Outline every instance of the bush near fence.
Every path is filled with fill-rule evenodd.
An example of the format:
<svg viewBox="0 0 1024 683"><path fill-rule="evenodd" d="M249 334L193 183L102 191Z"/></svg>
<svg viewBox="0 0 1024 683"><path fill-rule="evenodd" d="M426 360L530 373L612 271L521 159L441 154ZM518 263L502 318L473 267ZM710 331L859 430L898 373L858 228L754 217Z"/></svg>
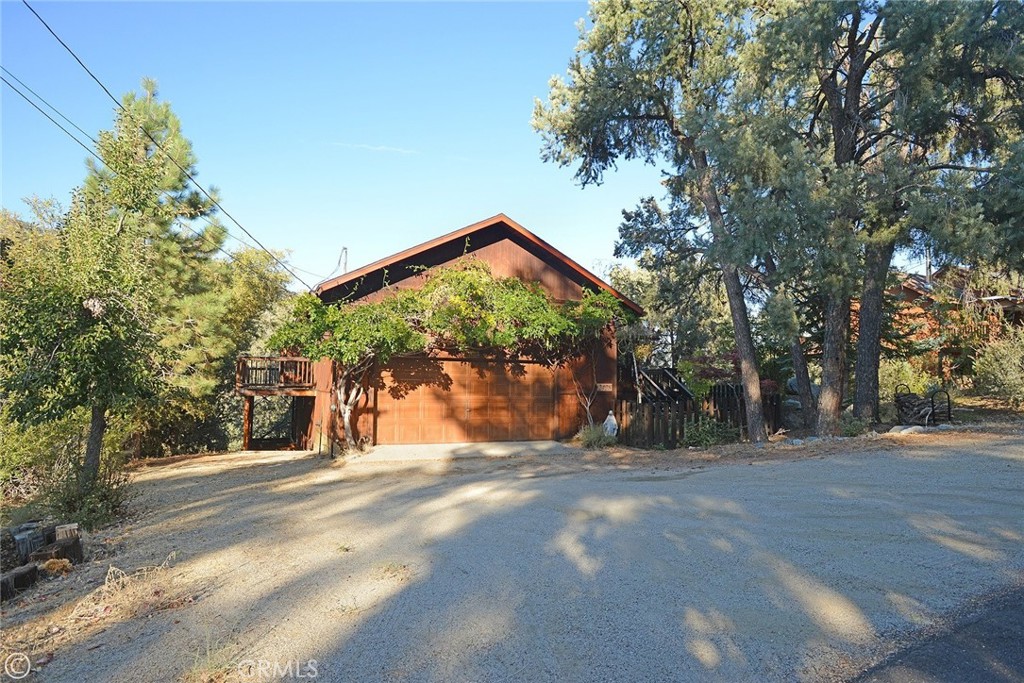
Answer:
<svg viewBox="0 0 1024 683"><path fill-rule="evenodd" d="M619 427L619 443L642 448L663 448L672 449L689 445L704 445L707 441L707 434L713 431L719 441L730 433L741 438L746 437L745 406L741 386L729 384L714 385L704 400L670 403L618 401L615 412ZM770 434L781 428L781 394L770 393L763 396L765 421ZM716 422L720 427L711 430L705 423Z"/></svg>

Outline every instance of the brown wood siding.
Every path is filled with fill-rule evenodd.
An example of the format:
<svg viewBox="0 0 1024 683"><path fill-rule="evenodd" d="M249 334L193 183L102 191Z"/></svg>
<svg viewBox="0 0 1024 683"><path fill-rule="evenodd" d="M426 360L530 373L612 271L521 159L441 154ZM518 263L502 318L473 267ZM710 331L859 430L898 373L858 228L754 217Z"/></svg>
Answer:
<svg viewBox="0 0 1024 683"><path fill-rule="evenodd" d="M583 287L552 265L510 239L504 239L482 246L467 254L462 254L437 264L429 265L447 266L469 258L477 259L488 264L494 277L515 277L527 282L538 282L547 294L557 300L578 300L582 297ZM392 285L391 290L385 289L375 291L360 298L356 301L376 302L387 296L389 291L396 289L417 289L423 286L425 276L421 271Z"/></svg>

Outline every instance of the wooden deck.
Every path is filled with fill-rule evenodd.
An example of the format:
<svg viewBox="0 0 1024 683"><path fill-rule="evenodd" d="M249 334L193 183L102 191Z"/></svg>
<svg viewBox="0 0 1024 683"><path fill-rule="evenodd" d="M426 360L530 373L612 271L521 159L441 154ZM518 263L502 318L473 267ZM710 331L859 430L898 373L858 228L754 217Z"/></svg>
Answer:
<svg viewBox="0 0 1024 683"><path fill-rule="evenodd" d="M236 362L235 388L237 393L244 396L268 396L273 395L296 396L315 396L315 382L312 361L306 358L296 357L240 357Z"/></svg>

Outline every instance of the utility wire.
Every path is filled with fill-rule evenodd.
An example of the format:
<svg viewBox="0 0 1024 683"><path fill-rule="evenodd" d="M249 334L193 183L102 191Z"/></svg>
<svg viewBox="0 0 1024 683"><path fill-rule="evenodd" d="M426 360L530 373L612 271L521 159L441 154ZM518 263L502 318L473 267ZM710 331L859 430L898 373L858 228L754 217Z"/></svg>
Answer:
<svg viewBox="0 0 1024 683"><path fill-rule="evenodd" d="M95 145L99 144L95 138L83 129L7 68L0 64L0 69L21 86L25 90L30 93L73 128L88 139ZM73 140L98 160L103 162L102 158L97 155L95 151L84 144L75 136L40 109L36 103L8 81L0 76L3 81L13 90L68 135ZM226 230L225 234L245 246L252 249L260 249L254 245ZM322 279L327 279L320 275L293 265L294 269ZM211 226L217 225L210 218L205 216L197 216ZM109 170L113 171L104 163ZM188 230L190 226L185 225ZM168 195L168 191L163 191Z"/></svg>
<svg viewBox="0 0 1024 683"><path fill-rule="evenodd" d="M102 162L102 158L93 150L81 141L27 96L5 78L0 75L0 80L4 83L27 102L66 134L90 154ZM4 69L5 73L8 70Z"/></svg>
<svg viewBox="0 0 1024 683"><path fill-rule="evenodd" d="M0 69L4 72L36 98L48 107L70 125L95 144L98 144L97 140L67 117L61 112L4 66L0 63ZM9 82L9 86L13 87Z"/></svg>
<svg viewBox="0 0 1024 683"><path fill-rule="evenodd" d="M0 74L0 80L9 87L97 160L112 173L118 173L108 165L101 156L91 149L41 108L33 101ZM80 131L96 144L95 140L61 112L47 102L8 70L4 67L4 71L43 102L73 127ZM220 246L215 246L216 250L220 252L237 265L245 268L256 275L262 277L263 273L243 262ZM203 240L204 236L186 223L179 223L179 225L187 230L198 239ZM256 248L229 232L225 231L228 236L251 248ZM216 225L212 220L205 216L198 216L212 226Z"/></svg>
<svg viewBox="0 0 1024 683"><path fill-rule="evenodd" d="M300 277L271 251L267 248L220 204L178 161L174 159L144 127L136 122L129 111L123 105L77 55L60 37L26 0L21 1L53 36L101 88L114 103L119 108L129 116L143 134L187 177L200 192L204 195L227 217L263 250L297 280L310 291L314 289Z"/></svg>

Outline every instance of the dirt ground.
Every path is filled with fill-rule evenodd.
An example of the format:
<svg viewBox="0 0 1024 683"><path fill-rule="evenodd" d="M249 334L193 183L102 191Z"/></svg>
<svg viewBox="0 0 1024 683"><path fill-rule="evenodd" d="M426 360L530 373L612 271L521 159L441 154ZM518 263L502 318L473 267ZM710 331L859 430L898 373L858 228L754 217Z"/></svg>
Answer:
<svg viewBox="0 0 1024 683"><path fill-rule="evenodd" d="M741 445L704 450L644 451L622 448L495 459L377 463L326 459L303 453L241 453L185 458L135 469L138 497L126 522L86 537L90 560L66 576L49 579L2 607L2 659L23 652L36 664L29 680L65 681L282 680L304 677L320 680L839 680L863 670L921 628L932 628L977 597L1021 582L1024 557L1024 422L1006 421L905 436L888 435L758 448Z"/></svg>

